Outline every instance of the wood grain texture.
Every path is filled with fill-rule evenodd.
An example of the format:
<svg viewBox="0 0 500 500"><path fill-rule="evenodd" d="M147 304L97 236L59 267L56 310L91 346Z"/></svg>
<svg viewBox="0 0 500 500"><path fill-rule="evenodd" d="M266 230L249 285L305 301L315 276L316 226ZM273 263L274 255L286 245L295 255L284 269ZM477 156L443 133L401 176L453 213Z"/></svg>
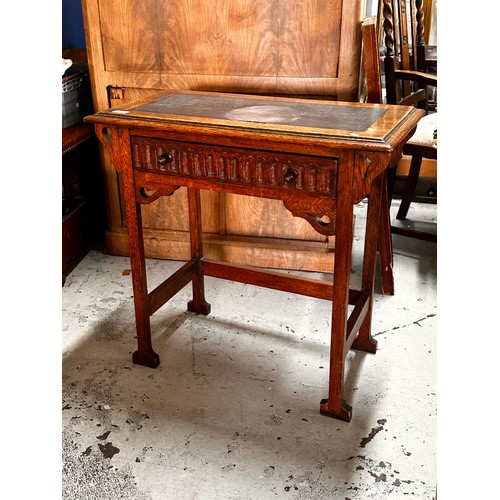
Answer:
<svg viewBox="0 0 500 500"><path fill-rule="evenodd" d="M142 208L143 227L149 229L162 229L188 231L189 227L188 218L188 206L186 188L181 188L170 197L162 197L149 205ZM218 216L220 194L209 191L203 191L201 195L202 199L203 213L203 228L204 232L213 233L219 232L219 220Z"/></svg>
<svg viewBox="0 0 500 500"><path fill-rule="evenodd" d="M158 4L157 0L114 0L110 2L105 2L105 9L100 1L100 26L102 37L102 45L105 56L104 61L106 71L117 71L139 73L160 73L160 63L159 58L160 48L157 29L157 12Z"/></svg>
<svg viewBox="0 0 500 500"><path fill-rule="evenodd" d="M163 74L186 75L250 75L275 76L277 64L277 44L275 3L268 0L241 0L237 2L218 1L210 2L199 0L171 0L161 2L159 22L162 51L162 70Z"/></svg>
<svg viewBox="0 0 500 500"><path fill-rule="evenodd" d="M225 207L226 213L226 233L230 235L256 236L268 238L283 238L292 240L317 241L326 243L327 239L314 230L307 221L295 217L285 208L280 200L268 200L242 195L226 194L226 203Z"/></svg>
<svg viewBox="0 0 500 500"><path fill-rule="evenodd" d="M280 2L279 47L280 51L278 75L282 77L327 78L337 77L339 68L342 10L342 0L315 0L307 2Z"/></svg>

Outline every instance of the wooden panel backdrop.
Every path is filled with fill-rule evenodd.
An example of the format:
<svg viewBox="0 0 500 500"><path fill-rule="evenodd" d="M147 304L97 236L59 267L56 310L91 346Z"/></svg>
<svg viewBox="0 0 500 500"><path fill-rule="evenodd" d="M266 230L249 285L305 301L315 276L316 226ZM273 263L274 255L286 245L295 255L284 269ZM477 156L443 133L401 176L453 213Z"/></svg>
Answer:
<svg viewBox="0 0 500 500"><path fill-rule="evenodd" d="M357 101L361 49L360 26L365 7L364 0L148 0L82 0L95 110L117 107L166 89L183 89L287 95ZM335 242L318 234L303 220L292 217L279 201L207 192L202 194L206 256L232 262L278 268L302 269L332 272ZM143 209L146 256L186 260L189 256L189 242L186 192L182 189L169 198L162 198ZM120 180L104 151L102 151L108 213L107 247L111 254L128 255L128 244L120 194Z"/></svg>

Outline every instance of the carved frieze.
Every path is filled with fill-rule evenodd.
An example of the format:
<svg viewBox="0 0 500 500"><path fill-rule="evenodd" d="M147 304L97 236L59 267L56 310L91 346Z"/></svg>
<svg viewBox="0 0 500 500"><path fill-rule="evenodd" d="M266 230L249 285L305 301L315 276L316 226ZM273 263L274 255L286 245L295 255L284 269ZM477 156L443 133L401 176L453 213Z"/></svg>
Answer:
<svg viewBox="0 0 500 500"><path fill-rule="evenodd" d="M337 158L325 158L258 151L226 147L220 148L214 146L159 140L132 136L132 154L133 168L137 170L216 181L220 181L227 184L277 189L306 192L336 198L337 194L337 174L338 162Z"/></svg>

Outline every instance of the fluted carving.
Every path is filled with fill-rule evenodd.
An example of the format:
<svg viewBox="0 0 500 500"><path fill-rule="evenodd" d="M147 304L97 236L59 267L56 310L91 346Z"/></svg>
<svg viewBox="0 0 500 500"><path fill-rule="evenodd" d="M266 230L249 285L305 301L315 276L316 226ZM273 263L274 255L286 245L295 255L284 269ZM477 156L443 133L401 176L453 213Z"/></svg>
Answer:
<svg viewBox="0 0 500 500"><path fill-rule="evenodd" d="M314 157L257 151L233 148L220 148L209 146L132 137L132 157L134 169L206 180L213 180L245 186L277 188L294 191L299 190L335 198L337 194L337 159L333 158L329 159ZM168 155L169 161L158 161Z"/></svg>

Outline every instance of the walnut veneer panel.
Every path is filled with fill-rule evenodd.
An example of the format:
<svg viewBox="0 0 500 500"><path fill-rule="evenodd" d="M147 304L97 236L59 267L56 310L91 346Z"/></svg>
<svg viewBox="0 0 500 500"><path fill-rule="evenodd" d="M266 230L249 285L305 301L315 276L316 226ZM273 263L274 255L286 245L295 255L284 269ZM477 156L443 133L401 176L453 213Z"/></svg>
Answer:
<svg viewBox="0 0 500 500"><path fill-rule="evenodd" d="M278 75L283 77L324 78L338 77L342 10L342 0L317 0L313 2L305 2L283 1L279 3L281 22L279 32L279 42L280 55Z"/></svg>
<svg viewBox="0 0 500 500"><path fill-rule="evenodd" d="M241 0L237 2L196 0L171 0L161 2L162 7L159 20L161 44L164 49L162 55L162 73L212 75L251 75L276 76L278 61L278 17L275 13L278 3L267 0Z"/></svg>
<svg viewBox="0 0 500 500"><path fill-rule="evenodd" d="M111 2L100 0L99 16L103 47L105 71L142 72L154 72L159 74L160 70L159 58L160 48L158 37L157 18L157 0L120 0Z"/></svg>
<svg viewBox="0 0 500 500"><path fill-rule="evenodd" d="M162 58L162 73L235 76L234 75L271 77L305 77L328 78L336 77L338 70L342 0L318 0L314 2L299 2L263 0L241 0L237 2L196 0L172 0L161 3L164 8L160 9L160 26L163 51Z"/></svg>
<svg viewBox="0 0 500 500"><path fill-rule="evenodd" d="M327 95L349 100L356 99L359 74L361 42L360 23L364 13L364 0L303 0L299 2L283 0L116 0L109 2L102 0L82 0L90 65L95 88L96 110L109 106L104 95L107 85L134 88L211 90L303 95Z"/></svg>

